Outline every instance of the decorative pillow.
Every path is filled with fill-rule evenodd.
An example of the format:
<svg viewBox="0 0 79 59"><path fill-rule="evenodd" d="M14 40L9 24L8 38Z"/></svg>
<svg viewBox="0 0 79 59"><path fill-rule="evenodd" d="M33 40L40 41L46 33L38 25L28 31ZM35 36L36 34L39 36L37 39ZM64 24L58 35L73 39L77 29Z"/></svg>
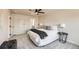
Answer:
<svg viewBox="0 0 79 59"><path fill-rule="evenodd" d="M51 26L50 26L43 25L37 28L41 29L50 30L52 30Z"/></svg>
<svg viewBox="0 0 79 59"><path fill-rule="evenodd" d="M46 30L52 30L51 27L52 26L46 26Z"/></svg>
<svg viewBox="0 0 79 59"><path fill-rule="evenodd" d="M0 49L16 49L17 47L17 40L16 39L12 39L14 40L5 41L1 44Z"/></svg>

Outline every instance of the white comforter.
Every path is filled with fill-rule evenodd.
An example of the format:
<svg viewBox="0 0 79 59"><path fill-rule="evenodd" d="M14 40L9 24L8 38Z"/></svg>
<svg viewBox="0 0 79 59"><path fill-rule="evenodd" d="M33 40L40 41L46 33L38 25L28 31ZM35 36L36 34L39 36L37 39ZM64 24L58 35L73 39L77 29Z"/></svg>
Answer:
<svg viewBox="0 0 79 59"><path fill-rule="evenodd" d="M43 46L48 44L58 39L58 35L57 32L59 31L55 30L49 30L39 29L37 30L41 30L47 33L48 36L43 39L41 39L39 35L31 31L28 31L28 34L31 40L38 46Z"/></svg>

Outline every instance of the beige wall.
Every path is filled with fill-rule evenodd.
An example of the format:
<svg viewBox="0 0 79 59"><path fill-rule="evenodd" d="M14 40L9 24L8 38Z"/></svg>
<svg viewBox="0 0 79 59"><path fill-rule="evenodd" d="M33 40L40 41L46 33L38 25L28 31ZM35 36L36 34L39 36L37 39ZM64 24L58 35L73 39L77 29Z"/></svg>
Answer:
<svg viewBox="0 0 79 59"><path fill-rule="evenodd" d="M30 19L35 19L35 25L37 26L38 21L38 17L36 16L32 16L19 14L13 14L11 15L12 19L12 34L20 34L24 33L29 29L32 27L32 20Z"/></svg>
<svg viewBox="0 0 79 59"><path fill-rule="evenodd" d="M9 34L9 27L8 29L9 25L9 21L10 11L7 9L0 9L0 45L3 41L8 40Z"/></svg>
<svg viewBox="0 0 79 59"><path fill-rule="evenodd" d="M65 23L66 24L66 28L63 30L69 33L68 40L69 41L75 43L73 44L78 44L79 46L79 10L59 10L57 11L52 11L52 13L50 13L47 15L43 15L38 17L39 19L39 21L38 22L43 24L53 26L53 25Z"/></svg>

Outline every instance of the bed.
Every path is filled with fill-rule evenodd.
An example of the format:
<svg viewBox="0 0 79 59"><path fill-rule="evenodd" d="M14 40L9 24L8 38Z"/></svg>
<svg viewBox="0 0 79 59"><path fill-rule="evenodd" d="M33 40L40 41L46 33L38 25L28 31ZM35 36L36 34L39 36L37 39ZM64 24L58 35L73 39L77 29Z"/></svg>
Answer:
<svg viewBox="0 0 79 59"><path fill-rule="evenodd" d="M28 35L33 42L36 46L44 46L58 39L58 33L57 35L58 31L57 29L50 30L40 29L36 29L44 32L48 35L42 39L40 38L39 34L36 33L30 30L27 32Z"/></svg>

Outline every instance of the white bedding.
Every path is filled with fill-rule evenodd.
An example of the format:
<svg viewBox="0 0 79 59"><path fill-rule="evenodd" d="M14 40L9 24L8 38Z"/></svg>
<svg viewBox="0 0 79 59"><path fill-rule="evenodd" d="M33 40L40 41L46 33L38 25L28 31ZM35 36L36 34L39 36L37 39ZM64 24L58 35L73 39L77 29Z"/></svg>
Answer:
<svg viewBox="0 0 79 59"><path fill-rule="evenodd" d="M32 41L38 46L43 46L48 44L58 39L58 35L57 32L59 31L55 30L49 30L39 29L37 30L41 30L47 33L48 36L43 39L41 39L39 35L31 31L27 31L29 32L27 33Z"/></svg>

